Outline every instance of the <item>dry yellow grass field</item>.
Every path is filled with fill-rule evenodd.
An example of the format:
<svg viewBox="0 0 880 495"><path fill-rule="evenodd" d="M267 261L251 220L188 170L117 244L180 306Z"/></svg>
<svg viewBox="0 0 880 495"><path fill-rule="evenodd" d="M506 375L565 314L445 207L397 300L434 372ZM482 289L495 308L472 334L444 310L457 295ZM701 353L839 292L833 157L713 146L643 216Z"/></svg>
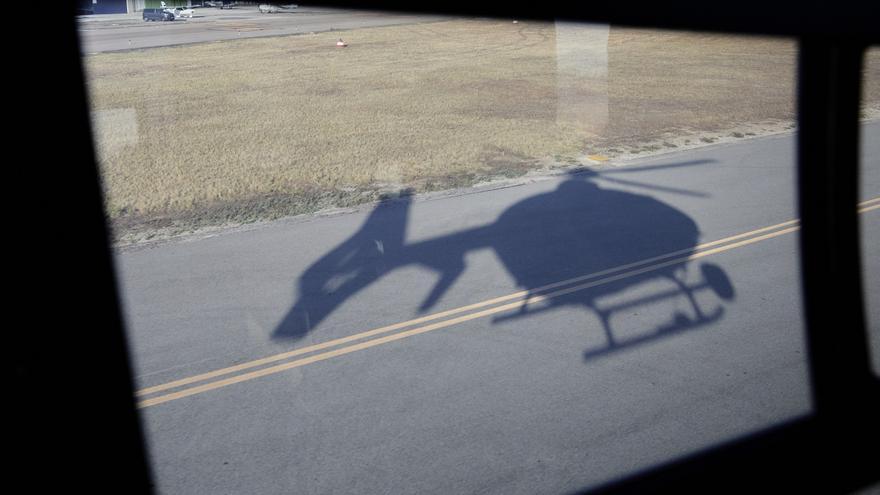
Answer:
<svg viewBox="0 0 880 495"><path fill-rule="evenodd" d="M407 187L419 191L462 186L498 176L514 176L539 167L576 165L587 154L622 155L678 147L701 138L707 143L726 133L740 137L789 126L794 114L795 44L789 40L617 29L612 27L598 53L607 55L607 71L577 66L577 29L541 23L488 20L459 20L309 35L241 40L87 56L85 60L108 212L119 240L142 238L159 229L185 229L270 218L374 200L383 192ZM866 90L869 106L880 100L880 65L874 63ZM340 35L350 44L346 49L334 46Z"/></svg>

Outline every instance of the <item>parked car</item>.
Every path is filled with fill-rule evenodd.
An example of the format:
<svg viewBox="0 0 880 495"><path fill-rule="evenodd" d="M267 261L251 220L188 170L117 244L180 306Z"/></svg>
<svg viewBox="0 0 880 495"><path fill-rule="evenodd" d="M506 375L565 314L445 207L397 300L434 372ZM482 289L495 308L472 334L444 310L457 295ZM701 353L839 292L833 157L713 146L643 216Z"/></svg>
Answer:
<svg viewBox="0 0 880 495"><path fill-rule="evenodd" d="M259 9L260 13L269 13L288 12L299 7L297 4L260 4Z"/></svg>
<svg viewBox="0 0 880 495"><path fill-rule="evenodd" d="M143 11L143 17L144 21L173 21L175 18L174 14L163 9L155 8L145 8Z"/></svg>
<svg viewBox="0 0 880 495"><path fill-rule="evenodd" d="M175 18L192 18L194 14L194 10L191 8L177 7L173 9L167 9L171 11Z"/></svg>

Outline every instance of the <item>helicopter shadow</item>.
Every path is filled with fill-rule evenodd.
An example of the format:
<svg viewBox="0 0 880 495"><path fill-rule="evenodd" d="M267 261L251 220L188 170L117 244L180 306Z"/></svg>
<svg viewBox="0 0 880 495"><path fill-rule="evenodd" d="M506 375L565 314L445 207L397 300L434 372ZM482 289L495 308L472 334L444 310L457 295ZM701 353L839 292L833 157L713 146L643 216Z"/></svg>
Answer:
<svg viewBox="0 0 880 495"><path fill-rule="evenodd" d="M697 247L700 236L697 224L686 213L652 196L604 187L599 181L706 199L705 193L616 178L622 174L637 174L648 170L705 165L712 162L700 161L614 169L601 172L585 169L573 171L553 190L524 199L506 209L493 223L413 243L405 243L412 198L411 191L403 191L399 198L378 203L358 231L308 267L297 280L297 300L273 333L273 339L299 339L318 328L324 320L357 293L398 268L420 266L434 271L438 278L417 309L420 314L432 309L466 269L466 254L485 249L493 251L515 283L528 293L519 308L495 317L491 322L500 324L567 306L581 307L596 315L606 343L602 348L585 351L586 359L711 324L724 316L724 302L734 299L736 293L722 268L702 262L697 271L700 281L688 282L687 273L693 263L689 258ZM634 338L617 338L610 318L614 313L673 299L685 301L688 311L676 310ZM603 297L625 295L629 288L660 280L667 289L647 295L603 305ZM712 292L716 300L707 310L698 300L696 292ZM663 261L651 265L647 260Z"/></svg>

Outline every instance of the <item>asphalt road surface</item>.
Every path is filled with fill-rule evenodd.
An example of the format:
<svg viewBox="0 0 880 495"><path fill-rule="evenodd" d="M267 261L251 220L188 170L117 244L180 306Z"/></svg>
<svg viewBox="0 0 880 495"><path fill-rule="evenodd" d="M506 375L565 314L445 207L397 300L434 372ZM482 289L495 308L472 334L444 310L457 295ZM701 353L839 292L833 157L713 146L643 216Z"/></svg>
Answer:
<svg viewBox="0 0 880 495"><path fill-rule="evenodd" d="M169 493L567 493L616 479L808 414L811 408L804 354L797 253L794 135L780 135L658 156L635 163L452 196L403 198L344 214L295 218L197 239L118 253L117 262L144 423L159 490ZM863 210L867 279L874 328L880 326L880 199L880 150L880 124L865 125ZM874 331L875 363L880 344Z"/></svg>
<svg viewBox="0 0 880 495"><path fill-rule="evenodd" d="M246 38L300 34L329 31L439 21L450 17L347 10L309 7L300 7L294 10L272 14L260 14L255 6L242 6L229 9L199 8L192 19L181 19L170 22L144 22L140 13L132 14L81 16L78 21L83 53L91 53L137 49Z"/></svg>

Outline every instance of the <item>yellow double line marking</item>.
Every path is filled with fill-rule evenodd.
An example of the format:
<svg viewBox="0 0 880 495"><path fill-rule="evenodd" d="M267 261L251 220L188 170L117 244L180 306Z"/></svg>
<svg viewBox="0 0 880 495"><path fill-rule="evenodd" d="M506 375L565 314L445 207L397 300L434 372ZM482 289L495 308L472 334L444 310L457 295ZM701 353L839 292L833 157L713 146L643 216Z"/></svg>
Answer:
<svg viewBox="0 0 880 495"><path fill-rule="evenodd" d="M799 229L799 220L792 220L707 243L594 273L565 280L526 291L522 291L441 312L309 346L143 389L137 391L136 396L143 397L195 384L202 384L139 401L138 407L148 407L318 362L476 319L548 300L554 298L726 251L790 233ZM430 322L441 321L323 352L280 364L255 370L214 381L210 380L309 354ZM880 197L859 204L859 213L880 209Z"/></svg>

